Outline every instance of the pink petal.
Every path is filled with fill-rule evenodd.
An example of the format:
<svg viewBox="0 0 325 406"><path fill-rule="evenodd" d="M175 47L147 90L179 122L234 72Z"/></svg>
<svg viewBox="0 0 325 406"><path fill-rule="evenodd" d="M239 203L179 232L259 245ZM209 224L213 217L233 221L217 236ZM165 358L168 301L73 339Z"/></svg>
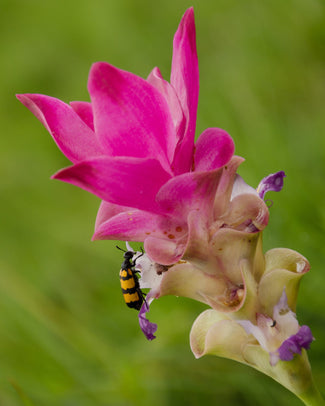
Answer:
<svg viewBox="0 0 325 406"><path fill-rule="evenodd" d="M92 157L102 155L103 153L94 133L70 106L55 98L44 95L36 94L21 94L16 96L42 123L51 134L58 146L66 157L74 163Z"/></svg>
<svg viewBox="0 0 325 406"><path fill-rule="evenodd" d="M220 180L221 172L217 171L210 171L208 172L190 172L175 177L169 180L158 192L156 199L163 211L176 218L183 219L183 221L187 221L188 213L193 210L197 210L208 219L212 212L214 199L219 180Z"/></svg>
<svg viewBox="0 0 325 406"><path fill-rule="evenodd" d="M101 226L106 221L120 213L130 210L134 210L132 208L111 203L103 200L101 203L97 213L95 225L95 230Z"/></svg>
<svg viewBox="0 0 325 406"><path fill-rule="evenodd" d="M205 171L218 169L227 164L233 155L234 151L234 142L227 132L218 128L208 128L201 134L196 143L194 162L195 162L195 171Z"/></svg>
<svg viewBox="0 0 325 406"><path fill-rule="evenodd" d="M209 215L211 213L203 213L200 211L192 210L187 217L188 235L186 249L184 253L183 258L192 263L193 265L199 263L199 267L203 265L206 273L210 273L210 267L205 265L209 262L208 248L210 236L210 232L209 227L211 224L211 219ZM214 266L213 271L216 270Z"/></svg>
<svg viewBox="0 0 325 406"><path fill-rule="evenodd" d="M151 85L145 80L131 73L116 68L106 63L100 62L92 66L89 77L88 87L92 102L96 133L110 156L122 156L147 157L158 159L167 170L174 151L175 132L167 103L164 97Z"/></svg>
<svg viewBox="0 0 325 406"><path fill-rule="evenodd" d="M170 240L178 239L184 236L186 229L186 224L174 221L168 217L140 210L128 209L127 211L117 214L104 222L101 223L96 226L93 240L114 239L132 241L143 241L150 236L163 239Z"/></svg>
<svg viewBox="0 0 325 406"><path fill-rule="evenodd" d="M170 84L170 83L163 79L160 70L156 66L148 76L147 81L151 84L164 95L169 106L170 111L176 131L177 139L182 138L184 133L185 127L185 119L181 105L177 95L174 89ZM176 145L176 139L175 142L174 148Z"/></svg>
<svg viewBox="0 0 325 406"><path fill-rule="evenodd" d="M237 156L233 156L227 165L219 169L222 173L221 178L218 187L215 198L214 211L214 217L218 218L224 214L228 209L229 202L231 197L233 187L236 177L236 172L239 166L244 160L243 158Z"/></svg>
<svg viewBox="0 0 325 406"><path fill-rule="evenodd" d="M93 115L91 103L87 102L77 101L73 101L75 102L70 102L70 105L73 109L79 116L88 126L94 132L94 128Z"/></svg>
<svg viewBox="0 0 325 406"><path fill-rule="evenodd" d="M170 177L157 160L121 157L100 157L88 160L68 168L61 170L52 177L57 179L73 184L94 194L102 199L115 204L137 208L150 211L159 211L158 205L155 202L155 197L159 189Z"/></svg>
<svg viewBox="0 0 325 406"><path fill-rule="evenodd" d="M174 37L173 48L173 54L170 83L175 89L179 99L187 121L187 126L184 134L184 138L178 146L176 155L173 163L176 173L181 173L189 171L192 165L192 158L194 147L194 141L199 89L199 73L196 46L196 38L194 16L193 8L189 8L184 15L180 23L177 31Z"/></svg>
<svg viewBox="0 0 325 406"><path fill-rule="evenodd" d="M162 265L170 265L174 264L179 260L180 260L184 252L185 246L186 241L179 240L172 240L162 239L154 237L149 236L144 242L144 248L146 252L152 261Z"/></svg>

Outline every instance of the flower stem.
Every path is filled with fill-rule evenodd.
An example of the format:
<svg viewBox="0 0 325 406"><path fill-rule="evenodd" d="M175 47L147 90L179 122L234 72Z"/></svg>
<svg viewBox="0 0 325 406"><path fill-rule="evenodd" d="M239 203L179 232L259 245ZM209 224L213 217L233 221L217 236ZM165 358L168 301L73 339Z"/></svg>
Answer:
<svg viewBox="0 0 325 406"><path fill-rule="evenodd" d="M297 396L303 401L306 406L325 406L325 402L324 399L319 391L315 385L313 381L312 383L313 384L305 393L301 393L301 394Z"/></svg>
<svg viewBox="0 0 325 406"><path fill-rule="evenodd" d="M313 379L310 365L307 357L307 353L304 349L301 355L296 354L293 360L289 361L279 361L276 365L272 367L269 362L269 358L265 351L255 346L247 346L245 353L247 364L257 369L261 372L269 376L285 387L298 397L306 406L325 406L325 402L321 394L317 388Z"/></svg>

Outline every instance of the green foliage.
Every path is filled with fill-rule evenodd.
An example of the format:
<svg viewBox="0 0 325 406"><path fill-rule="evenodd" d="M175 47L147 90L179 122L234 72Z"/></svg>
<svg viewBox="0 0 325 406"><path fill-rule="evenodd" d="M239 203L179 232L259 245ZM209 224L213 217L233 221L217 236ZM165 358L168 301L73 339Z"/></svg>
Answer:
<svg viewBox="0 0 325 406"><path fill-rule="evenodd" d="M47 94L65 100L88 100L86 85L88 72L92 62L103 60L144 77L158 64L167 78L170 70L172 39L181 16L187 7L194 5L197 25L197 37L201 76L198 133L207 127L217 126L226 129L235 139L237 154L246 158L240 172L253 187L269 173L284 169L287 175L283 192L268 196L274 200L269 226L264 234L265 249L281 246L298 250L310 260L313 270L303 279L298 303L298 314L301 324L309 324L316 339L309 354L317 384L325 381L325 326L323 284L325 205L324 184L325 164L325 63L324 52L325 30L325 6L321 0L260 1L256 0L181 1L83 0L2 0L0 17L1 75L0 111L1 117L1 160L0 353L0 405L125 406L168 406L212 404L229 405L300 405L295 397L265 376L231 361L210 357L195 361L188 344L190 326L205 306L180 298L164 298L153 304L150 319L158 323L157 339L148 343L139 329L136 313L125 306L120 290L118 273L122 257L112 241L90 242L98 203L97 198L69 185L48 180L55 171L69 164L57 149L46 130L14 97L15 93L33 92Z"/></svg>

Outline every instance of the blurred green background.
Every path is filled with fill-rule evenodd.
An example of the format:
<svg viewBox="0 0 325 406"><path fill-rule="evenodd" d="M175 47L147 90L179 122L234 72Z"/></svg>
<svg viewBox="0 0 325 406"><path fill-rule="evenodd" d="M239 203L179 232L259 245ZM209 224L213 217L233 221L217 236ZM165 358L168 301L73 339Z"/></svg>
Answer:
<svg viewBox="0 0 325 406"><path fill-rule="evenodd" d="M247 158L239 171L253 187L267 174L280 170L286 171L285 187L281 193L268 195L274 200L269 225L264 234L264 250L281 246L298 250L310 260L313 270L303 278L297 308L300 324L309 324L316 338L309 353L315 379L320 387L325 381L324 242L325 206L324 183L325 167L325 6L322 0L196 0L166 0L159 2L144 0L54 0L0 0L1 83L0 100L1 127L0 170L1 177L0 304L0 405L120 406L231 405L302 405L294 396L267 377L245 366L211 356L196 361L190 350L188 337L192 323L205 306L185 298L166 297L153 304L149 319L158 323L157 339L148 343L139 328L136 313L125 306L120 291L118 272L122 258L112 241L90 242L99 199L70 185L49 180L50 175L69 163L56 147L48 133L29 111L14 98L15 93L31 92L47 94L65 100L89 100L86 88L88 71L93 62L103 60L144 77L158 64L165 77L169 77L173 36L182 15L188 6L195 6L201 84L197 134L207 127L217 126L225 129L234 137L237 154Z"/></svg>

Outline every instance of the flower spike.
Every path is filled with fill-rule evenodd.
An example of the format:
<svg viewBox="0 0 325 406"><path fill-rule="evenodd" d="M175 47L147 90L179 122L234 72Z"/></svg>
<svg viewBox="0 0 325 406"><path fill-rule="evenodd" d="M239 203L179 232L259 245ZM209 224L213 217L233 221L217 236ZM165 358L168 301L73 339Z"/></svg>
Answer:
<svg viewBox="0 0 325 406"><path fill-rule="evenodd" d="M324 404L313 383L307 352L314 338L309 327L305 325L300 326L296 316L296 307L299 284L302 277L311 269L307 259L295 251L283 248L276 248L264 253L262 243L262 233L269 223L270 213L264 197L268 191L282 191L285 175L283 170L263 178L257 189L246 184L237 172L244 159L234 155L235 146L231 137L225 130L215 127L208 128L195 140L199 87L199 73L196 43L196 32L193 7L184 13L174 37L170 81L164 79L158 67L154 68L146 79L103 62L93 63L87 84L91 102L74 101L69 104L49 96L37 94L22 94L16 96L36 117L50 134L64 155L72 162L71 166L56 173L53 178L75 185L102 199L97 215L93 240L116 239L127 241L119 276L124 300L127 306L137 310L140 328L149 341L154 339L157 325L146 318L152 301L166 295L187 297L203 303L210 308L198 316L192 327L190 338L191 347L195 357L211 354L232 359L250 366L270 376L294 393L308 405L314 406ZM128 241L142 242L145 251L134 252Z"/></svg>

